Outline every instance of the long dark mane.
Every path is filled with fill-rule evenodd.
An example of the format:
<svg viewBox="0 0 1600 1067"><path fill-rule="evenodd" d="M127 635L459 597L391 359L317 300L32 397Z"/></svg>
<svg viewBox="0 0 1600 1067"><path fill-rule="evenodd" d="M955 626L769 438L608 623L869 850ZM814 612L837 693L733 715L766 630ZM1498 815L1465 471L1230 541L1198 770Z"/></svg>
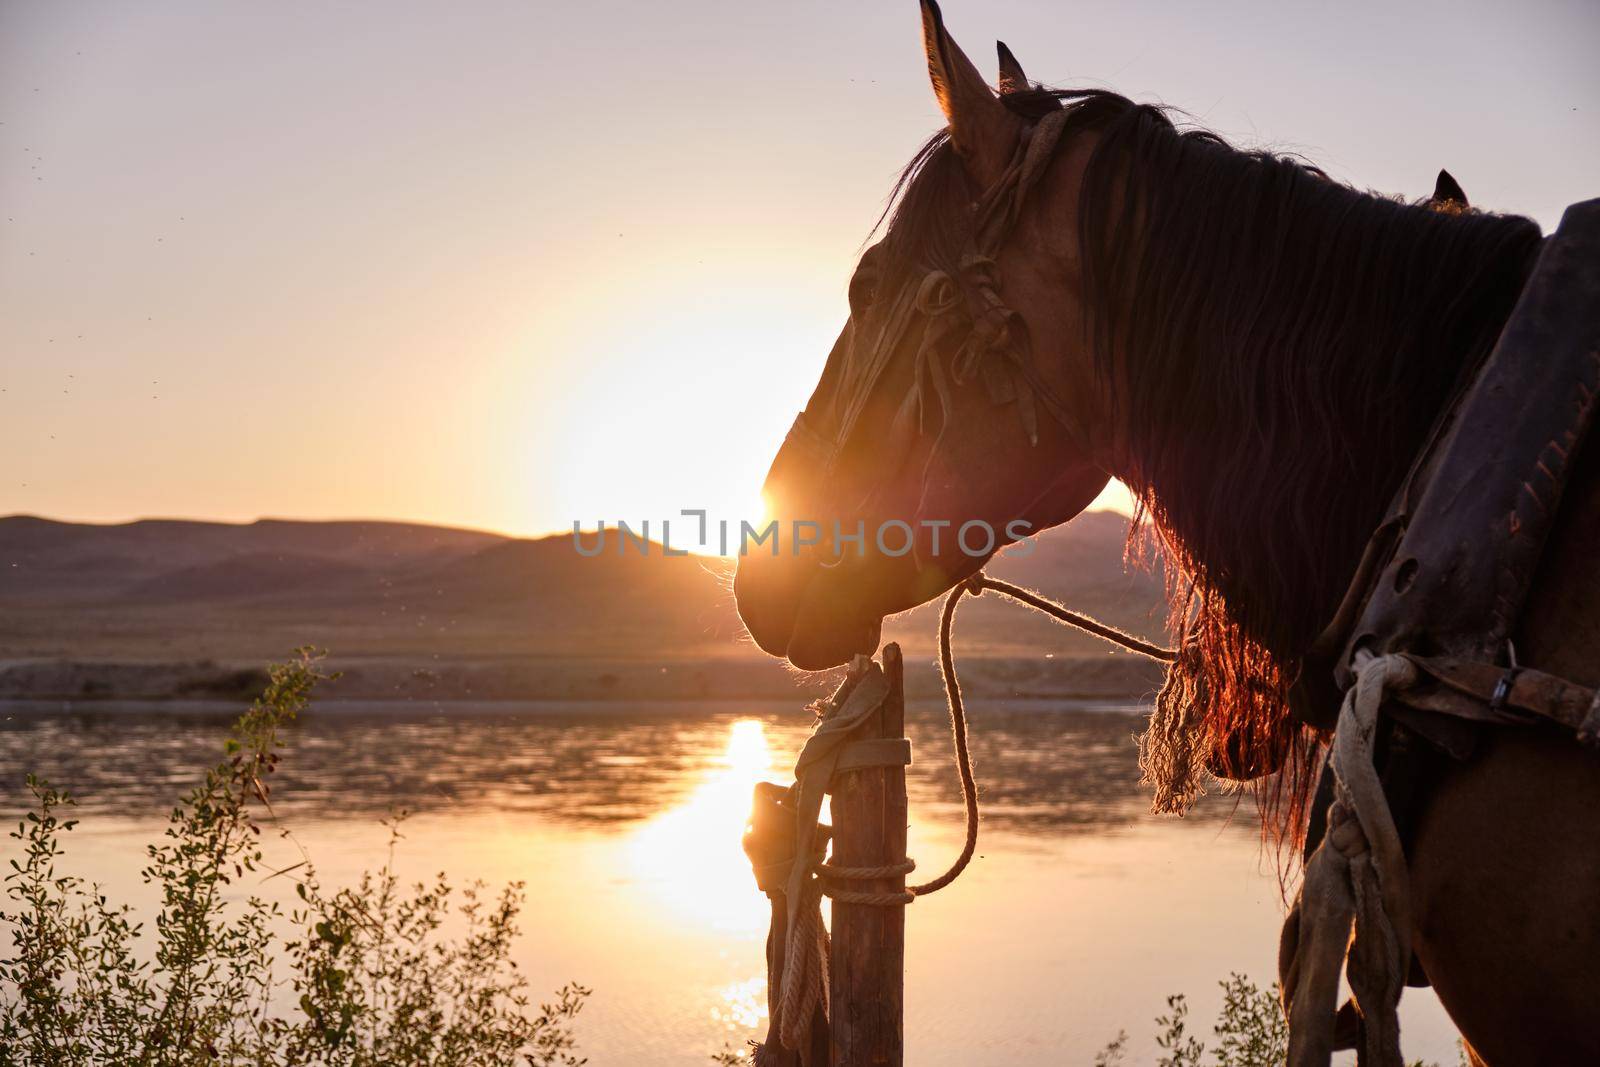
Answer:
<svg viewBox="0 0 1600 1067"><path fill-rule="evenodd" d="M1290 692L1302 668L1302 656L1336 610L1362 550L1451 390L1493 345L1521 289L1541 236L1527 218L1440 211L1353 189L1295 158L1233 149L1210 132L1178 129L1163 110L1095 93L1072 105L1099 136L1082 186L1080 242L1098 367L1111 383L1115 424L1127 437L1125 479L1168 556L1173 622L1191 645L1169 676L1142 752L1160 807L1181 811L1200 787L1200 764L1227 778L1256 778L1276 771L1266 806L1282 808L1276 828L1294 833L1307 787L1312 739L1290 714Z"/></svg>
<svg viewBox="0 0 1600 1067"><path fill-rule="evenodd" d="M1117 408L1111 415L1127 443L1123 478L1141 503L1129 544L1148 528L1166 561L1173 629L1186 648L1160 697L1140 754L1160 810L1183 811L1200 790L1204 769L1233 780L1270 777L1262 793L1270 833L1294 838L1318 739L1290 715L1290 690L1300 675L1303 653L1334 612L1363 547L1453 386L1492 346L1517 297L1541 237L1527 218L1434 210L1350 188L1295 157L1237 150L1209 131L1177 128L1167 110L1098 90L1035 90L1001 97L1010 109L1031 119L1065 105L1071 134L1097 137L1081 191L1079 239L1095 359ZM890 262L904 270L946 268L964 245L975 191L943 132L927 142L900 177L882 246Z"/></svg>

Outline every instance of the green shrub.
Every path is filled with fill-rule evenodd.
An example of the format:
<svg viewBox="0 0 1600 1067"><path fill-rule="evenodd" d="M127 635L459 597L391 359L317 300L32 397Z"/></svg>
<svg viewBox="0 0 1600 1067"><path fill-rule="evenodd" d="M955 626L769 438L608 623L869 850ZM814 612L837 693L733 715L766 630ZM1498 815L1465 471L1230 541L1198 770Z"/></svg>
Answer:
<svg viewBox="0 0 1600 1067"><path fill-rule="evenodd" d="M491 895L480 882L455 891L445 877L403 888L393 870L398 824L391 824L390 859L351 888L325 889L308 860L283 874L296 878L298 902L289 912L252 894L241 900L228 888L262 867L257 809L270 814L270 778L278 762L277 732L304 707L319 679L318 657L303 649L295 660L272 667L263 694L233 726L221 760L173 809L162 841L150 845L143 881L160 889L160 908L149 930L99 888L56 870L73 800L43 781L27 779L36 805L13 834L22 856L10 859L0 920L11 932L10 952L0 963L0 1067L87 1067L91 1065L290 1067L569 1067L579 1066L571 1025L590 991L570 984L535 1009L510 954L524 897L520 882ZM443 936L443 925L453 914L465 929L456 937Z"/></svg>
<svg viewBox="0 0 1600 1067"><path fill-rule="evenodd" d="M1156 1042L1161 1051L1157 1067L1277 1067L1287 1061L1289 1030L1280 1005L1277 984L1263 990L1241 974L1235 973L1219 983L1224 993L1224 1002L1213 1029L1216 1042L1207 1061L1205 1044L1188 1032L1188 1006L1184 994L1167 997L1168 1013L1156 1018ZM1094 1067L1119 1067L1126 1062L1128 1036L1124 1030L1095 1056ZM1458 1053L1462 1067L1468 1063L1464 1049ZM1410 1067L1438 1067L1418 1060Z"/></svg>
<svg viewBox="0 0 1600 1067"><path fill-rule="evenodd" d="M1206 1045L1188 1031L1189 1009L1185 995L1178 994L1167 997L1167 1013L1156 1017L1156 1042L1161 1051L1157 1067L1276 1067L1286 1061L1288 1041L1287 1026L1279 1006L1276 986L1263 990L1237 972L1219 983L1225 995L1221 1012L1212 1030L1217 1040L1208 1062ZM1128 1035L1122 1031L1095 1056L1095 1067L1115 1067L1125 1062Z"/></svg>

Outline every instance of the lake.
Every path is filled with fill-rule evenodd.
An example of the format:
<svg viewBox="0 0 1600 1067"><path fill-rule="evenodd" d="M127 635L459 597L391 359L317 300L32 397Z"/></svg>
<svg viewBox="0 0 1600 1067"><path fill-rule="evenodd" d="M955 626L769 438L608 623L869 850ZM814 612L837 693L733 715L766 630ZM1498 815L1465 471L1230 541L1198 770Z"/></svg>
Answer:
<svg viewBox="0 0 1600 1067"><path fill-rule="evenodd" d="M527 882L528 900L517 958L538 996L572 980L594 988L577 1030L591 1064L703 1065L724 1045L737 1047L766 1028L763 947L768 910L739 844L755 781L784 781L811 722L797 704L383 704L326 702L313 707L287 735L274 793L275 811L332 886L382 863L389 839L380 821L397 808L408 810L397 862L403 876ZM1130 1033L1129 1063L1154 1062L1153 1023L1173 992L1189 995L1194 1031L1206 1036L1220 1000L1217 981L1236 971L1270 984L1283 908L1271 858L1260 849L1251 804L1213 795L1182 821L1147 815L1131 739L1140 721L1125 708L981 701L969 714L984 817L976 860L952 887L911 904L907 919L906 1062L921 1067L1086 1063L1122 1029ZM78 795L81 826L68 837L67 867L148 908L137 873L173 802L217 756L233 708L205 705L9 703L0 713L0 809L12 821L24 805L23 776L31 770ZM911 852L924 878L940 871L961 848L962 814L943 706L915 703L906 714L917 757L909 773ZM1407 1056L1456 1063L1455 1032L1430 991L1408 989L1402 1009ZM293 889L283 877L249 888L268 895ZM294 846L270 841L287 867Z"/></svg>

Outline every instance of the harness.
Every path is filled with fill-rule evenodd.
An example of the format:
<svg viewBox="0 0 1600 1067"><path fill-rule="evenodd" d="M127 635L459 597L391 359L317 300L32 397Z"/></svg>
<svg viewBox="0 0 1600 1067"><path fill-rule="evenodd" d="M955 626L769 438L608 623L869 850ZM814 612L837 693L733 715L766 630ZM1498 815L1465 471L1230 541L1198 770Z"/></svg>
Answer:
<svg viewBox="0 0 1600 1067"><path fill-rule="evenodd" d="M1399 1067L1401 1058L1396 1007L1411 964L1411 917L1405 852L1392 807L1398 774L1383 775L1376 765L1379 748L1405 747L1408 736L1419 735L1449 753L1464 755L1476 726L1553 723L1572 730L1580 743L1600 748L1600 688L1593 689L1519 663L1511 640L1558 512L1566 482L1600 405L1600 199L1568 207L1559 228L1546 242L1501 336L1456 400L1447 406L1369 544L1343 603L1317 647L1338 649L1333 678L1345 693L1320 794L1327 803L1310 834L1316 847L1307 862L1303 886L1285 924L1280 946L1280 978L1290 1023L1290 1067L1326 1066L1334 1049L1356 1047L1359 1063ZM1345 962L1353 999L1335 1014L1340 964Z"/></svg>
<svg viewBox="0 0 1600 1067"><path fill-rule="evenodd" d="M913 366L913 383L895 419L896 434L930 433L937 414L941 432L950 412L953 387L981 378L992 404L1014 404L1018 418L1031 443L1037 443L1039 407L1075 437L1080 431L1035 368L1019 316L1003 302L996 259L1055 155L1069 117L1065 110L1054 110L1026 128L1007 168L973 205L972 233L955 274L933 268L899 289L868 344L857 345L852 337L834 394L835 419L831 433L819 428L820 415L809 410L798 413L772 466L777 473L794 453L802 453L825 478L833 474L887 368L907 337L921 330ZM942 354L959 339L947 369Z"/></svg>

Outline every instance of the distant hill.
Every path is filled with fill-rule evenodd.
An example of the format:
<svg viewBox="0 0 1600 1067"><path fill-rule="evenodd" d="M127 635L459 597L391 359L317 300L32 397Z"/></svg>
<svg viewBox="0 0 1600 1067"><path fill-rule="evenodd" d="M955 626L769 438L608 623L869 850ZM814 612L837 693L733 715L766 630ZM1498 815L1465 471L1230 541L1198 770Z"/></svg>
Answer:
<svg viewBox="0 0 1600 1067"><path fill-rule="evenodd" d="M155 520L96 526L15 515L0 519L0 696L125 693L161 695L164 676L185 693L214 687L200 665L226 681L303 643L327 647L351 674L345 695L473 693L477 695L592 697L658 691L687 696L793 689L793 673L756 651L743 635L730 590L730 560L609 551L589 559L575 553L570 534L531 539L408 523L263 521L247 524ZM990 573L1033 587L1130 630L1160 634L1160 578L1121 566L1126 519L1100 511L1043 535L1029 555L997 558ZM1107 657L1106 648L991 595L965 602L957 626L963 656L1033 665L1003 677L1033 677L1046 690L1072 657ZM899 640L912 658L931 655L937 605L927 605L889 621L885 639ZM1118 671L1145 687L1150 674L1099 664L1099 689L1120 685Z"/></svg>
<svg viewBox="0 0 1600 1067"><path fill-rule="evenodd" d="M507 540L503 536L477 531L395 522L361 521L314 522L262 519L247 525L183 520L147 520L109 525L72 523L20 515L0 518L0 604L36 599L59 603L66 598L96 598L177 572L231 564L245 557L289 556L304 560L337 561L377 571L404 568L428 561L442 561Z"/></svg>

